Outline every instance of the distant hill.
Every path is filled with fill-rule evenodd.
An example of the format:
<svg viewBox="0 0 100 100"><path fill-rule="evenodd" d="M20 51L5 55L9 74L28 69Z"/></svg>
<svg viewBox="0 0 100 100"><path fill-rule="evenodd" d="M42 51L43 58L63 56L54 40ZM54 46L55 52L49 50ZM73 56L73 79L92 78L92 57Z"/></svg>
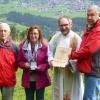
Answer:
<svg viewBox="0 0 100 100"><path fill-rule="evenodd" d="M85 11L88 6L88 5L92 4L96 4L100 5L100 0L0 0L0 21L2 22L6 22L12 25L15 25L17 23L21 25L22 26L28 27L32 25L32 24L36 24L40 26L42 26L41 27L43 31L43 35L47 38L50 36L52 36L58 29L57 23L57 19L62 15L66 15L70 16L73 20L73 30L77 32L81 32L83 27L85 23ZM19 28L16 30L20 30L20 28Z"/></svg>
<svg viewBox="0 0 100 100"><path fill-rule="evenodd" d="M14 7L15 6L26 7L34 7L39 10L42 11L46 11L53 10L53 9L57 11L61 11L61 13L64 13L64 11L68 11L67 12L71 11L75 12L73 11L82 11L86 9L89 5L94 4L100 5L100 0L12 0L14 1L10 0L0 0L1 5L3 3L7 4L13 2ZM62 9L59 9L60 8Z"/></svg>
<svg viewBox="0 0 100 100"><path fill-rule="evenodd" d="M24 14L13 12L11 12L7 14L6 13L7 19L8 20L15 23L19 23L19 24L27 26L27 27L33 25L33 24L37 24L37 25L41 26L42 30L43 28L43 33L45 33L44 36L46 37L51 36L58 30L57 19L44 17L31 15L32 14ZM83 26L84 26L85 20L85 18L73 18L73 30L77 32L81 31Z"/></svg>

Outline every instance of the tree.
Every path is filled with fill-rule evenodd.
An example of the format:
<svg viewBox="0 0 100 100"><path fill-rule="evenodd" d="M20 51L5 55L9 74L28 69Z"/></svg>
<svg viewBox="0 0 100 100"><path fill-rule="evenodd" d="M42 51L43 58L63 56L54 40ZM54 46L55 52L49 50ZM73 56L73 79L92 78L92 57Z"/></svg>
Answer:
<svg viewBox="0 0 100 100"><path fill-rule="evenodd" d="M11 36L13 40L19 39L18 38L17 30L14 24L12 27L11 25Z"/></svg>

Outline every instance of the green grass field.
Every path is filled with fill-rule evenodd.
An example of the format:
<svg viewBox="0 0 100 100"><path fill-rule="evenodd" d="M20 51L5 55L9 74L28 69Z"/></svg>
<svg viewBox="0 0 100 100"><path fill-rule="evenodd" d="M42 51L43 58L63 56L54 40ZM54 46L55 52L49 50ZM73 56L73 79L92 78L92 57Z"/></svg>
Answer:
<svg viewBox="0 0 100 100"><path fill-rule="evenodd" d="M19 69L17 72L17 83L15 87L14 93L13 100L25 100L25 94L24 89L21 85L21 82L22 70ZM45 100L52 100L52 87L50 86L46 88L45 93ZM51 78L52 76L52 71L50 70L49 70ZM0 100L1 100L1 92L0 94Z"/></svg>

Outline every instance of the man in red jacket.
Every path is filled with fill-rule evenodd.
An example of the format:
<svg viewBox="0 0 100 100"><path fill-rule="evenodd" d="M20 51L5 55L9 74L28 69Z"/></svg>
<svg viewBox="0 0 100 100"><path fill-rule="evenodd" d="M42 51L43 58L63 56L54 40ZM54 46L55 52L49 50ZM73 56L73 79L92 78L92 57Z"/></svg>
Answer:
<svg viewBox="0 0 100 100"><path fill-rule="evenodd" d="M99 100L98 97L98 95L100 91L100 16L99 18L100 9L97 5L94 5L90 6L87 10L87 22L86 29L85 29L81 44L79 51L76 51L72 52L72 53L70 57L72 59L76 59L78 60L77 64L77 68L80 72L85 73L85 86L84 99L82 100Z"/></svg>
<svg viewBox="0 0 100 100"><path fill-rule="evenodd" d="M17 68L16 65L16 55L17 49L16 47L10 39L10 28L8 24L6 23L0 23L0 88L2 95L2 100L12 100L13 96L14 87L16 83L16 77L15 73Z"/></svg>

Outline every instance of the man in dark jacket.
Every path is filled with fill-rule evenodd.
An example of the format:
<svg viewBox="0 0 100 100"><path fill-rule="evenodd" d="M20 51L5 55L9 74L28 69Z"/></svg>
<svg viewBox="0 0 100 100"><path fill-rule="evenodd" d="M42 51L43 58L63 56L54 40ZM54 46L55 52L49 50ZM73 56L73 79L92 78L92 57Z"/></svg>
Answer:
<svg viewBox="0 0 100 100"><path fill-rule="evenodd" d="M89 7L87 11L87 23L85 31L83 36L81 45L79 51L76 51L72 52L71 57L69 58L74 59L78 59L77 66L78 66L77 68L80 72L85 73L85 86L84 99L82 100L99 100L98 97L98 95L100 91L100 16L99 18L100 9L97 5L93 5Z"/></svg>
<svg viewBox="0 0 100 100"><path fill-rule="evenodd" d="M16 83L16 73L15 73L17 68L16 61L16 55L17 49L16 47L10 39L10 31L11 33L9 25L6 23L0 23L0 88L2 95L2 100L12 100L13 96L14 87Z"/></svg>

